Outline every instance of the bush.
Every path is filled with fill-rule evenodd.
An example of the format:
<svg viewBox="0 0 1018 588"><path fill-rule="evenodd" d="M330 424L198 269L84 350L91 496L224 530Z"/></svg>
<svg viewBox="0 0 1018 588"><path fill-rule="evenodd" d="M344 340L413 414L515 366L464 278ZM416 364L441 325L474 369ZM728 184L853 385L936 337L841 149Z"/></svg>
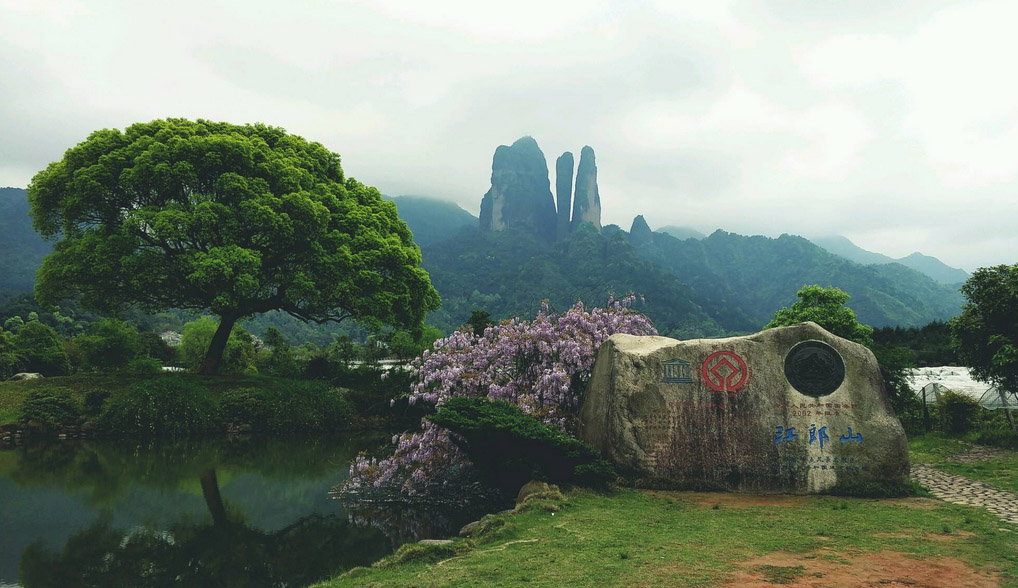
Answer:
<svg viewBox="0 0 1018 588"><path fill-rule="evenodd" d="M965 395L953 391L941 394L938 404L945 431L952 433L967 433L971 428L974 420L981 408L976 400Z"/></svg>
<svg viewBox="0 0 1018 588"><path fill-rule="evenodd" d="M319 382L283 381L270 390L254 389L239 389L226 392L221 400L221 415L223 422L235 425L246 424L251 426L252 430L282 433L315 433L346 428L356 413L353 405L340 390Z"/></svg>
<svg viewBox="0 0 1018 588"><path fill-rule="evenodd" d="M123 368L137 356L141 350L139 334L134 326L117 319L104 319L92 324L85 333L75 338L75 344L84 356L85 366L98 370L107 370Z"/></svg>
<svg viewBox="0 0 1018 588"><path fill-rule="evenodd" d="M543 423L506 402L477 398L454 397L450 399L428 420L456 434L452 438L469 456L478 472L492 486L505 489L515 489L532 479L542 479L549 482L604 487L616 479L615 470L589 446Z"/></svg>
<svg viewBox="0 0 1018 588"><path fill-rule="evenodd" d="M972 439L976 443L1014 450L1018 450L1018 434L1009 429L1001 428L982 428L975 433Z"/></svg>
<svg viewBox="0 0 1018 588"><path fill-rule="evenodd" d="M37 372L49 377L67 375L70 371L70 365L62 343L54 330L46 325L38 321L30 321L20 328L17 334L13 339L13 353L20 357L23 363L22 368L30 372Z"/></svg>
<svg viewBox="0 0 1018 588"><path fill-rule="evenodd" d="M33 421L52 431L58 430L64 426L77 424L81 418L83 411L81 403L73 397L68 389L44 387L30 391L20 408L19 422L26 423Z"/></svg>
<svg viewBox="0 0 1018 588"><path fill-rule="evenodd" d="M230 390L223 394L220 404L220 413L222 421L227 424L238 425L247 424L254 430L262 431L268 429L268 418L271 402L264 390L243 388Z"/></svg>
<svg viewBox="0 0 1018 588"><path fill-rule="evenodd" d="M347 426L355 413L353 404L347 399L342 391L320 382L287 381L279 383L269 394L269 408L267 422L268 430L282 433L301 432L322 432Z"/></svg>
<svg viewBox="0 0 1018 588"><path fill-rule="evenodd" d="M164 376L141 382L129 389L114 393L106 402L98 420L99 429L108 435L136 437L163 436L170 437L205 434L215 431L218 427L219 419L217 401L200 385L182 378Z"/></svg>
<svg viewBox="0 0 1018 588"><path fill-rule="evenodd" d="M156 358L148 357L140 357L132 360L123 368L125 372L138 374L157 374L162 373L162 362Z"/></svg>
<svg viewBox="0 0 1018 588"><path fill-rule="evenodd" d="M107 389L92 389L85 392L84 396L83 411L86 416L92 417L96 417L101 414L104 402L112 395Z"/></svg>

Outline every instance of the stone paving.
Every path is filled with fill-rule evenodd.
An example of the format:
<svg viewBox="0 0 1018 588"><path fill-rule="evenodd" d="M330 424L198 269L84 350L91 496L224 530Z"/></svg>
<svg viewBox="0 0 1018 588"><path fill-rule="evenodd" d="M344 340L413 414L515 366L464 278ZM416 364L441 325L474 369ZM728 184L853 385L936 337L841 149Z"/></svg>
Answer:
<svg viewBox="0 0 1018 588"><path fill-rule="evenodd" d="M1018 495L992 488L981 483L961 476L947 473L924 464L912 465L911 477L926 486L935 497L951 503L984 508L1007 522L1018 525ZM951 461L966 463L985 460L1006 454L998 449L972 445L968 450L954 457Z"/></svg>

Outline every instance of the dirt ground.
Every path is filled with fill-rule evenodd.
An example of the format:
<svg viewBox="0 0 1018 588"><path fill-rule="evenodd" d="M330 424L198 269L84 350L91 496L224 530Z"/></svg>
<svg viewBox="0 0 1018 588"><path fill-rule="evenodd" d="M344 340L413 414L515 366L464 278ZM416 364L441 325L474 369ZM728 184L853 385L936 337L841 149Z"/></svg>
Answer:
<svg viewBox="0 0 1018 588"><path fill-rule="evenodd" d="M914 559L897 552L885 551L880 553L823 555L811 554L773 553L740 563L741 570L733 574L725 585L735 587L765 587L784 586L790 588L827 588L831 587L858 588L870 587L891 588L905 587L912 588L986 588L1000 586L1000 579L993 575L976 571L960 560L952 558Z"/></svg>

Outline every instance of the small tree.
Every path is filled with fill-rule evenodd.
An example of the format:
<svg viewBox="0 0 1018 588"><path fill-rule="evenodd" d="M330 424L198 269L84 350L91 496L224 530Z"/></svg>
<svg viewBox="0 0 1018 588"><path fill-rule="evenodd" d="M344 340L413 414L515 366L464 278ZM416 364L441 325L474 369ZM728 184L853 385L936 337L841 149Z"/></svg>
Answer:
<svg viewBox="0 0 1018 588"><path fill-rule="evenodd" d="M845 306L849 298L848 294L836 287L824 288L818 285L804 285L796 294L799 299L789 308L783 308L777 311L773 320L765 325L765 329L781 326L787 326L809 321L815 322L828 331L838 336L871 347L873 328L858 322L853 310Z"/></svg>
<svg viewBox="0 0 1018 588"><path fill-rule="evenodd" d="M31 321L24 324L14 338L13 345L14 353L22 359L24 369L30 372L37 372L47 376L60 376L70 374L70 365L62 343L57 334L53 329L38 321Z"/></svg>
<svg viewBox="0 0 1018 588"><path fill-rule="evenodd" d="M961 290L967 301L963 307L962 313L950 321L953 343L959 358L977 380L992 383L1001 390L1012 393L1018 392L1018 264L977 269L965 283ZM1008 417L1014 430L1015 425L1012 413L1008 410Z"/></svg>
<svg viewBox="0 0 1018 588"><path fill-rule="evenodd" d="M117 319L104 319L95 323L83 334L75 338L75 343L83 355L86 364L90 367L98 369L117 369L122 368L139 355L141 350L139 334L134 326Z"/></svg>
<svg viewBox="0 0 1018 588"><path fill-rule="evenodd" d="M19 362L19 358L14 354L13 338L6 332L0 328L0 381L5 380L13 375L17 369Z"/></svg>

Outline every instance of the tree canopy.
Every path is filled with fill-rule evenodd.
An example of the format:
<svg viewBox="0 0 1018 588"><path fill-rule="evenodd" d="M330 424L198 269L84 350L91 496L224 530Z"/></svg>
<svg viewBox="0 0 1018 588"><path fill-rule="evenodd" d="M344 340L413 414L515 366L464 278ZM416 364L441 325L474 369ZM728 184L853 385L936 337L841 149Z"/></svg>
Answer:
<svg viewBox="0 0 1018 588"><path fill-rule="evenodd" d="M393 204L382 199L378 191L343 175L339 156L318 144L267 125L239 125L201 120L169 119L135 124L124 130L98 130L35 176L27 190L34 227L46 237L59 240L37 274L36 297L45 305L79 293L85 306L108 313L136 303L148 311L176 308L212 312L222 319L200 371L214 374L233 326L239 318L278 309L304 321L327 322L354 318L371 325L387 324L419 330L427 311L438 307L439 298L421 264L421 253Z"/></svg>
<svg viewBox="0 0 1018 588"><path fill-rule="evenodd" d="M773 320L765 325L764 329L780 326L786 326L808 321L814 322L835 335L869 346L872 345L872 328L859 322L853 310L845 306L849 298L848 294L836 287L824 288L818 285L804 285L797 293L798 300L789 308L783 308L777 311Z"/></svg>
<svg viewBox="0 0 1018 588"><path fill-rule="evenodd" d="M950 322L955 347L962 364L970 368L975 378L992 383L1008 391L1018 391L1018 264L977 269L961 289L967 301L963 307L962 313Z"/></svg>

